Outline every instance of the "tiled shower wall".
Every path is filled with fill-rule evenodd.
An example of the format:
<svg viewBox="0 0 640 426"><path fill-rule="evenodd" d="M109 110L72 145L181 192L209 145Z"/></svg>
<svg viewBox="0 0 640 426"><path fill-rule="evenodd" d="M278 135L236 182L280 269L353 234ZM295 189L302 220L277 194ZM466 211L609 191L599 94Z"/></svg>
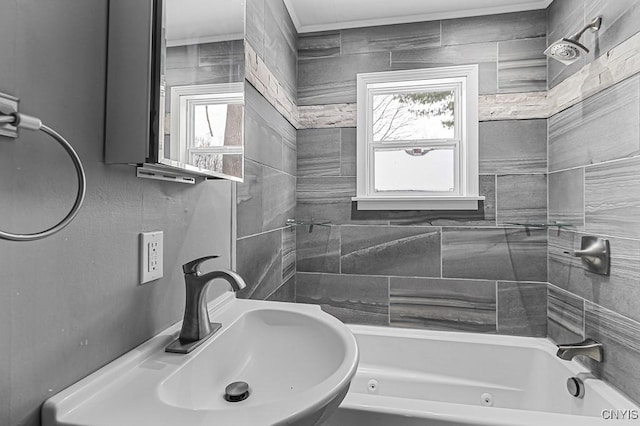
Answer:
<svg viewBox="0 0 640 426"><path fill-rule="evenodd" d="M571 342L591 337L603 342L605 350L605 362L591 365L598 375L613 383L634 399L640 401L640 312L638 305L640 294L640 148L640 76L636 75L549 118L549 219L574 224L560 232L549 232L549 337L558 342ZM584 42L592 49L592 54L568 67L561 67L553 61L549 61L549 85L556 85L608 50L640 31L640 3L632 1L611 1L554 1L549 9L549 43L577 29L596 15L603 15L603 25L596 38L588 31ZM568 256L565 251L578 249L583 235L594 235L609 239L612 254L610 276L596 275L585 270L579 259Z"/></svg>
<svg viewBox="0 0 640 426"><path fill-rule="evenodd" d="M330 222L330 226L297 227L297 302L320 303L324 309L346 322L411 327L546 336L547 231L508 225L514 222L540 223L547 218L547 186L546 119L484 122L480 124L480 191L486 198L477 211L358 211L351 199L355 194L355 128L315 128L298 130L298 151L297 218L304 221ZM356 102L356 73L479 63L480 90L482 94L546 90L546 62L542 53L546 42L546 11L533 11L480 17L334 31L300 35L298 55L298 105L320 105Z"/></svg>
<svg viewBox="0 0 640 426"><path fill-rule="evenodd" d="M296 248L295 229L286 225L286 219L294 217L296 201L296 129L247 81L245 95L245 182L237 185L237 270L249 286L239 293L240 297L260 299L295 301L295 266ZM297 33L282 0L248 0L246 6L246 42L252 47L294 99L296 91L296 57Z"/></svg>

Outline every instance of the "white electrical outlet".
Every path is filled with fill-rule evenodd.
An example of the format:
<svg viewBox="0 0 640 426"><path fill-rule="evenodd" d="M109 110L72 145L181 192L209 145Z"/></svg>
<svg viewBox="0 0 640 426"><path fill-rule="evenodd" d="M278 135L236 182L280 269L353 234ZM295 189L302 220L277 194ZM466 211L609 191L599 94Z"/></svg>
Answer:
<svg viewBox="0 0 640 426"><path fill-rule="evenodd" d="M140 233L140 246L141 250L140 263L140 283L142 284L161 278L163 275L163 231L155 231L157 232Z"/></svg>

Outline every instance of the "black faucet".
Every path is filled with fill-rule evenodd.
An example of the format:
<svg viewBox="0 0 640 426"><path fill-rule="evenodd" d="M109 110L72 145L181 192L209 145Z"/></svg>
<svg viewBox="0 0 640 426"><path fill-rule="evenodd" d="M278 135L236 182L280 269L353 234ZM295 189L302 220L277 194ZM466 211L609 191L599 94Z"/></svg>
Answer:
<svg viewBox="0 0 640 426"><path fill-rule="evenodd" d="M200 265L205 261L220 256L207 256L184 264L182 268L184 273L186 290L186 300L184 318L179 338L166 347L167 352L187 354L200 345L220 329L222 325L218 323L211 323L208 314L206 298L206 291L213 280L219 278L225 279L230 285L233 291L239 291L246 287L244 280L235 272L228 270L216 270L202 275L199 269Z"/></svg>

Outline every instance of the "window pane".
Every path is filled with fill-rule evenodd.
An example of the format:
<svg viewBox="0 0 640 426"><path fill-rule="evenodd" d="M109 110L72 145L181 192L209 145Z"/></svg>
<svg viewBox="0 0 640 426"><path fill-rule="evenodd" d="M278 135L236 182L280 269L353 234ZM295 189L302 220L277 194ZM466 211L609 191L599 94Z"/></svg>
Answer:
<svg viewBox="0 0 640 426"><path fill-rule="evenodd" d="M193 110L194 128L193 140L190 147L199 148L227 146L242 146L242 140L243 106L238 104L208 104L206 105L195 105Z"/></svg>
<svg viewBox="0 0 640 426"><path fill-rule="evenodd" d="M374 185L375 191L422 191L455 192L455 152L454 148L414 148L404 149L400 148L395 150L376 150L374 159L375 163L375 170Z"/></svg>
<svg viewBox="0 0 640 426"><path fill-rule="evenodd" d="M446 91L431 91L378 95L373 95L373 140L377 142L406 140L444 139L455 137L454 101L456 93L452 90Z"/></svg>
<svg viewBox="0 0 640 426"><path fill-rule="evenodd" d="M243 156L240 154L234 154L212 153L193 151L190 154L190 159L189 164L205 169L237 177L242 177L242 161Z"/></svg>

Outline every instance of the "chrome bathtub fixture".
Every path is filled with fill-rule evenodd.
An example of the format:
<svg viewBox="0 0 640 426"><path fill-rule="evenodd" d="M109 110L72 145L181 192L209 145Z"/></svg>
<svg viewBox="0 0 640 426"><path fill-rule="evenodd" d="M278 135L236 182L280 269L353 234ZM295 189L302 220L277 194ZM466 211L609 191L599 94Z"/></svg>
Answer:
<svg viewBox="0 0 640 426"><path fill-rule="evenodd" d="M39 118L20 113L18 107L19 99L7 94L0 93L0 136L8 137L13 139L18 138L18 129L23 129L35 131L40 130L51 137L60 144L71 158L75 168L78 181L76 199L69 213L58 223L45 230L39 232L27 234L19 234L7 232L0 230L0 239L4 239L14 241L32 241L42 239L52 235L66 227L77 215L83 203L86 192L86 177L82 164L78 155L68 141L53 129L43 124Z"/></svg>
<svg viewBox="0 0 640 426"><path fill-rule="evenodd" d="M577 61L580 55L589 53L589 49L579 42L579 40L582 35L587 29L591 29L592 33L600 29L602 18L600 17L596 17L582 29L572 36L568 38L563 38L551 44L544 52L544 54L567 65Z"/></svg>
<svg viewBox="0 0 640 426"><path fill-rule="evenodd" d="M578 374L575 376L568 378L566 384L568 392L574 397L582 399L585 395L585 381L589 379L597 379L593 374L587 372L583 372Z"/></svg>
<svg viewBox="0 0 640 426"><path fill-rule="evenodd" d="M558 345L558 350L556 355L563 360L571 360L576 356L581 355L592 359L598 362L602 362L604 358L604 352L603 345L595 340L590 338L588 338L581 342L573 344Z"/></svg>
<svg viewBox="0 0 640 426"><path fill-rule="evenodd" d="M577 398L583 398L585 393L584 384L583 380L577 377L570 377L566 383L568 392L573 396Z"/></svg>
<svg viewBox="0 0 640 426"><path fill-rule="evenodd" d="M186 289L186 300L184 318L179 338L166 347L166 352L186 354L192 351L203 343L222 327L221 323L211 323L207 309L206 292L212 280L219 278L224 279L229 283L233 291L239 291L246 287L244 280L235 272L227 270L219 270L203 274L199 270L200 265L205 261L220 256L207 256L187 263L183 265Z"/></svg>
<svg viewBox="0 0 640 426"><path fill-rule="evenodd" d="M565 253L582 259L582 263L586 266L587 270L591 272L603 275L609 275L610 271L610 247L609 240L591 236L583 236L581 240L581 249L573 251L565 251Z"/></svg>

